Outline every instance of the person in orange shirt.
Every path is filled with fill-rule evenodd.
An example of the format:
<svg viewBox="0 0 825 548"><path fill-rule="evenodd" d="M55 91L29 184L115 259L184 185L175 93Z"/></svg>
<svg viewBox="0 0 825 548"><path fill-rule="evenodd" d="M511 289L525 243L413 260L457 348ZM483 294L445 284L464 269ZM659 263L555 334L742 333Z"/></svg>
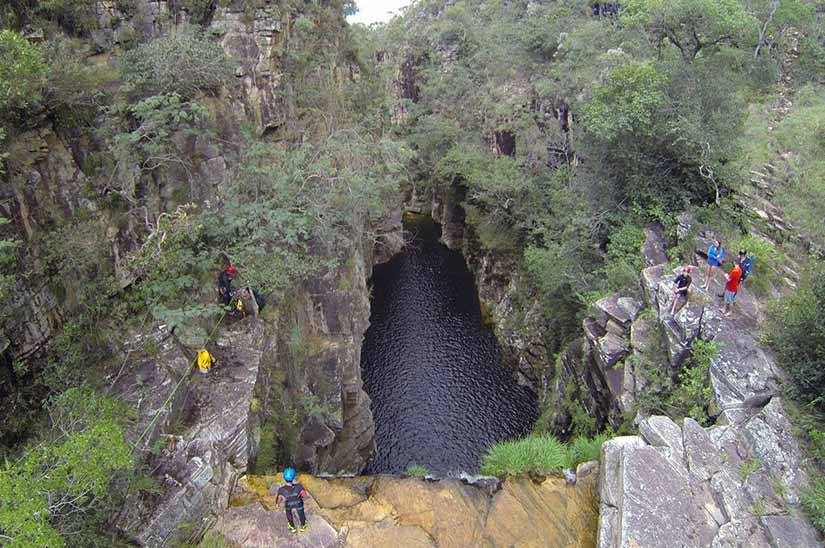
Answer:
<svg viewBox="0 0 825 548"><path fill-rule="evenodd" d="M737 293L742 275L742 269L740 265L740 261L736 261L733 268L727 276L727 282L725 288L723 313L727 316L731 314L731 309L733 305L736 294Z"/></svg>

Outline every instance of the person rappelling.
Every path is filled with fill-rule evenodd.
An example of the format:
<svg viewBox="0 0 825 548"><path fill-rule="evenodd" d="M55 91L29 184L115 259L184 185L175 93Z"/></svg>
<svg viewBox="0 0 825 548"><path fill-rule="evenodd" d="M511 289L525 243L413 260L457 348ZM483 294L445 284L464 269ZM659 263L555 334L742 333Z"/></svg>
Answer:
<svg viewBox="0 0 825 548"><path fill-rule="evenodd" d="M293 511L297 512L300 522L300 531L305 531L307 527L307 522L304 507L304 499L308 494L301 484L294 481L296 477L296 471L292 468L286 468L283 473L283 477L286 483L277 490L276 505L285 504L285 509L287 521L287 525L290 531L295 533L299 530L295 528Z"/></svg>
<svg viewBox="0 0 825 548"><path fill-rule="evenodd" d="M197 358L197 362L198 368L200 373L204 375L208 374L212 366L216 363L216 359L211 355L205 347L203 347L198 351Z"/></svg>
<svg viewBox="0 0 825 548"><path fill-rule="evenodd" d="M232 297L231 281L237 276L237 270L232 266L230 265L220 273L218 286L219 296L224 305L230 305Z"/></svg>

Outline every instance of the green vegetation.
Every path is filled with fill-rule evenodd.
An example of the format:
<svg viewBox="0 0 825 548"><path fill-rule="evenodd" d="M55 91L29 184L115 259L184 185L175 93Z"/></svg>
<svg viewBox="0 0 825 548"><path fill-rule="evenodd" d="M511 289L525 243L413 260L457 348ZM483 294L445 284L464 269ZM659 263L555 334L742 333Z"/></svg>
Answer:
<svg viewBox="0 0 825 548"><path fill-rule="evenodd" d="M825 357L825 271L820 263L816 263L795 292L776 302L769 312L768 341L775 350L778 363L791 376L793 383L791 391L803 404L821 413L825 412L825 372L822 367Z"/></svg>
<svg viewBox="0 0 825 548"><path fill-rule="evenodd" d="M230 548L231 544L221 535L217 533L207 533L202 540L198 545L199 548Z"/></svg>
<svg viewBox="0 0 825 548"><path fill-rule="evenodd" d="M66 545L65 536L71 535L73 545L82 545L107 518L105 511L111 495L110 487L132 464L131 448L120 424L124 411L119 405L87 388L72 388L53 399L47 408L52 429L46 431L46 436L16 461L7 461L0 470L0 527L5 545L12 547L47 546L61 547Z"/></svg>
<svg viewBox="0 0 825 548"><path fill-rule="evenodd" d="M740 159L754 140L742 139L749 102L771 95L792 28L817 33L810 5L792 0L774 11L769 2L709 1L662 2L642 0L622 3L619 17L592 17L592 3L570 0L543 4L470 0L448 3L435 0L415 5L372 36L359 36L364 59L386 51L399 52L411 69L402 77L404 118L400 132L416 154L411 164L418 194L430 187L460 200L479 247L516 258L526 270L551 317L545 318L549 359L573 336L588 305L610 291L637 288L642 225L659 220L673 234L675 216L686 209L710 207L722 213L734 228L729 239L741 239L745 232L732 196L756 166ZM754 289L765 294L776 280L772 261L758 259L766 276L752 278ZM808 63L820 59L812 43Z"/></svg>
<svg viewBox="0 0 825 548"><path fill-rule="evenodd" d="M713 395L710 379L710 366L713 359L718 353L719 349L715 342L696 339L691 348L691 355L687 358L674 378L661 363L666 360L663 347L651 350L651 356L643 358L636 364L642 371L649 384L639 398L639 409L648 414L664 414L678 421L685 417L690 417L703 425L707 425L711 422L710 411Z"/></svg>
<svg viewBox="0 0 825 548"><path fill-rule="evenodd" d="M606 433L590 439L580 437L567 446L551 435L536 435L517 440L501 442L488 449L482 459L481 472L486 475L497 476L524 474L529 472L546 473L559 472L566 468L573 467L582 462L599 459L601 446L610 436Z"/></svg>
<svg viewBox="0 0 825 548"><path fill-rule="evenodd" d="M176 32L141 45L123 56L121 70L123 76L133 90L141 96L178 93L183 99L189 99L199 92L215 92L228 83L232 73L230 62L222 48L216 43L208 38L203 31L195 27L186 27Z"/></svg>
<svg viewBox="0 0 825 548"><path fill-rule="evenodd" d="M405 474L412 477L419 477L423 478L431 475L429 469L422 465L414 464L410 464L405 470Z"/></svg>
<svg viewBox="0 0 825 548"><path fill-rule="evenodd" d="M778 362L794 381L784 388L792 400L786 400L785 405L792 417L798 434L805 440L807 452L812 456L809 472L813 482L801 496L804 509L816 527L825 532L825 446L825 399L822 394L825 389L825 374L822 370L822 364L825 359L825 330L823 326L825 306L825 272L821 261L815 261L804 277L798 289L774 303L769 311L767 338L774 350Z"/></svg>
<svg viewBox="0 0 825 548"><path fill-rule="evenodd" d="M811 487L800 495L803 507L806 513L810 518L812 522L821 532L825 532L825 477L820 475L814 479Z"/></svg>
<svg viewBox="0 0 825 548"><path fill-rule="evenodd" d="M39 50L18 33L8 29L0 31L0 58L3 62L0 66L0 121L23 114L25 110L40 101L48 70Z"/></svg>
<svg viewBox="0 0 825 548"><path fill-rule="evenodd" d="M747 480L748 477L762 468L762 464L759 460L754 458L749 458L751 459L743 460L739 465L738 470L740 478L743 481Z"/></svg>
<svg viewBox="0 0 825 548"><path fill-rule="evenodd" d="M0 231L0 295L4 303L2 346L15 349L17 326L30 315L27 291L53 299L60 307L42 319L55 329L46 345L2 369L4 385L0 449L7 462L0 472L0 539L11 545L111 545L96 532L128 486L114 477L136 474L111 402L101 396L125 338L165 323L183 342L202 340L224 311L214 301L216 271L231 261L247 282L265 294L286 328L279 337L296 366L313 350L284 297L349 260L352 248L379 239L373 231L404 195L425 200L449 196L463 205L472 253L494 252L530 279L512 302L525 313L540 298L547 363L577 334L588 305L611 291L637 291L645 223L661 221L672 241L678 213L689 211L724 235L729 252L742 245L756 256L756 269L747 286L764 295L781 286L786 251L746 231L752 219L735 200L754 170L771 161L777 200L793 230L823 241L823 159L825 31L814 19L815 5L802 1L627 0L617 16L595 17L590 1L426 0L380 29L348 28L341 16L353 7L350 1L277 3L283 30L272 38L271 87L257 90L259 71L237 78L239 61L223 52L217 29L204 29L227 0L180 0L169 7L175 17L184 9L193 24L154 36L131 0L117 0L111 28L98 29L97 1L11 0L0 8L0 176L8 189ZM823 411L822 334L825 284L815 272L772 312L770 338L805 410ZM488 473L547 472L597 457L603 437L591 438L600 427L571 392L564 396L574 440L567 446L544 434L494 447L484 461ZM640 402L644 410L708 422L711 404L708 367L717 347L697 340L691 357L678 373L642 362L652 382ZM255 394L263 432L258 467L273 467L290 459L301 418L330 416L317 395L290 391L286 377L273 376L270 393ZM800 58L792 74L807 87L790 91L794 108L778 117L775 105L780 67L798 30ZM80 414L78 398L93 410L67 427L53 416ZM812 444L825 454L819 423L804 427ZM235 2L251 26L261 2ZM548 409L537 432L552 434ZM806 507L816 509L817 482ZM155 354L152 342L136 353Z"/></svg>

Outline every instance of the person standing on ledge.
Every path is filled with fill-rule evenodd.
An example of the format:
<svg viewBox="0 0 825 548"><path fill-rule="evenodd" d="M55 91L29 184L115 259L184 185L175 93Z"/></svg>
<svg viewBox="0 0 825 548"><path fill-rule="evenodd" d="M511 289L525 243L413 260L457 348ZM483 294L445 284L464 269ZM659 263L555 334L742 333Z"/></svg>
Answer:
<svg viewBox="0 0 825 548"><path fill-rule="evenodd" d="M754 263L754 257L748 254L747 250L743 248L739 252L739 262L742 269L742 273L739 284L740 289L752 271Z"/></svg>
<svg viewBox="0 0 825 548"><path fill-rule="evenodd" d="M289 530L295 534L297 530L294 523L293 511L297 511L301 523L300 528L302 532L306 530L306 518L304 508L304 497L308 494L301 484L294 482L296 475L296 471L292 468L286 468L283 473L283 477L287 484L282 486L277 490L276 505L279 505L283 501L285 504L285 511Z"/></svg>
<svg viewBox="0 0 825 548"><path fill-rule="evenodd" d="M671 310L671 316L674 314L677 306L683 296L685 300L685 305L687 305L689 288L692 281L690 274L692 270L691 266L685 266L680 274L674 279L674 290L673 288L674 298Z"/></svg>
<svg viewBox="0 0 825 548"><path fill-rule="evenodd" d="M721 267L725 252L720 239L719 239L713 241L708 250L707 255L707 262L708 266L707 271L706 278L703 288L707 290L710 282L712 271L714 267Z"/></svg>
<svg viewBox="0 0 825 548"><path fill-rule="evenodd" d="M731 308L732 308L742 275L742 268L737 260L733 268L727 276L727 283L725 287L723 313L728 317L731 313Z"/></svg>

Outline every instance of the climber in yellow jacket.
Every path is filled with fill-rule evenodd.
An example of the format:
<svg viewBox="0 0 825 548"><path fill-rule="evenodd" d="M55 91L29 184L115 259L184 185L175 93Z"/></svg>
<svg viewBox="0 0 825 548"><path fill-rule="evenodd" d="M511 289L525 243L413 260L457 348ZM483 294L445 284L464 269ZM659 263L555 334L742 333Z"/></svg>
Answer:
<svg viewBox="0 0 825 548"><path fill-rule="evenodd" d="M198 367L201 374L208 374L211 367L215 364L216 360L205 348L198 351L197 360Z"/></svg>

